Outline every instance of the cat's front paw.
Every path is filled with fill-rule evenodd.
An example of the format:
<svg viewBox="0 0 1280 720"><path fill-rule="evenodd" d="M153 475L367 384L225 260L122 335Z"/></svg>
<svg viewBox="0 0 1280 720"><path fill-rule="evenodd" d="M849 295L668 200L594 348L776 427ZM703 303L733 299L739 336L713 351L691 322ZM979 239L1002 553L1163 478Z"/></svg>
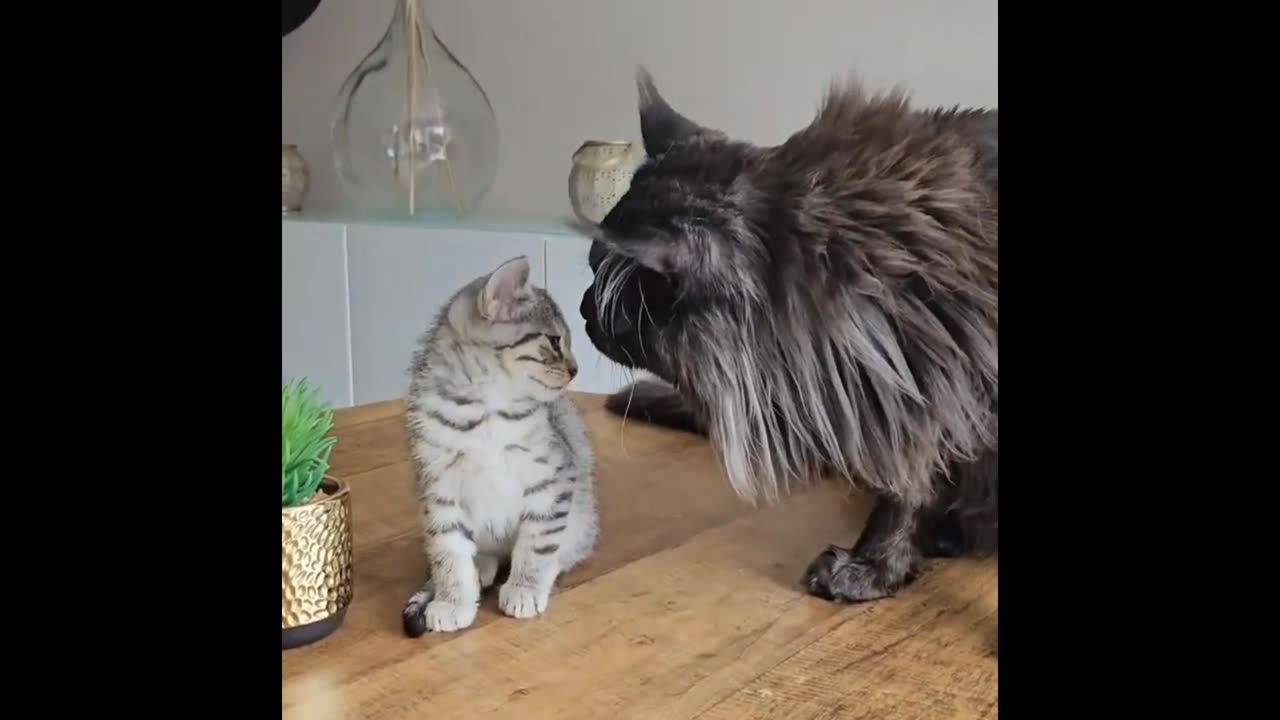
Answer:
<svg viewBox="0 0 1280 720"><path fill-rule="evenodd" d="M811 563L806 572L804 581L810 593L827 600L851 603L872 601L893 596L915 578L913 573L893 573L883 564L855 555L848 550L831 545Z"/></svg>
<svg viewBox="0 0 1280 720"><path fill-rule="evenodd" d="M544 612L549 604L550 591L541 591L537 588L507 583L499 589L499 607L503 613L513 618L524 619L534 617Z"/></svg>
<svg viewBox="0 0 1280 720"><path fill-rule="evenodd" d="M407 637L416 638L424 634L427 630L425 611L427 604L431 601L433 594L430 588L425 588L414 593L404 607L402 613L402 619L403 631Z"/></svg>
<svg viewBox="0 0 1280 720"><path fill-rule="evenodd" d="M427 604L425 611L425 617L426 627L433 632L452 632L467 628L474 622L477 612L477 604L460 604L438 601L433 601Z"/></svg>

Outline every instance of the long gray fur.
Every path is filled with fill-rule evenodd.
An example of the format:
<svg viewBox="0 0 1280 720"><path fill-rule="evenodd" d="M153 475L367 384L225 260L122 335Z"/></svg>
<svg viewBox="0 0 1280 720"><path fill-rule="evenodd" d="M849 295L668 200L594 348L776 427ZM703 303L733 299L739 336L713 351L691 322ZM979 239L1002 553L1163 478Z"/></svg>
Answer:
<svg viewBox="0 0 1280 720"><path fill-rule="evenodd" d="M590 259L595 278L580 306L592 342L606 357L660 377L614 394L607 408L710 437L731 486L745 498L774 502L822 477L836 476L879 497L858 545L824 550L806 572L805 583L814 594L842 600L868 600L891 594L916 577L922 556L993 551L998 547L998 114L994 109L915 109L901 91L872 95L853 82L833 85L812 123L776 147L756 147L691 122L672 109L644 71L639 77L641 127L648 156L626 193L599 225L584 227L594 238Z"/></svg>

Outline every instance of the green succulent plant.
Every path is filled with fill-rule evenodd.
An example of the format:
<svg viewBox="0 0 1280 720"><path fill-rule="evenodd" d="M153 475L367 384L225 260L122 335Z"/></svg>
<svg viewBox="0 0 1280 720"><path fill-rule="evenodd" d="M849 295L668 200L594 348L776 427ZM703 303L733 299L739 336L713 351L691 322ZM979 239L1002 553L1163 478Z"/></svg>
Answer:
<svg viewBox="0 0 1280 720"><path fill-rule="evenodd" d="M333 425L332 408L318 398L316 390L304 378L282 386L282 441L283 459L282 482L282 507L299 505L316 493L329 467L329 457L337 438L328 435Z"/></svg>

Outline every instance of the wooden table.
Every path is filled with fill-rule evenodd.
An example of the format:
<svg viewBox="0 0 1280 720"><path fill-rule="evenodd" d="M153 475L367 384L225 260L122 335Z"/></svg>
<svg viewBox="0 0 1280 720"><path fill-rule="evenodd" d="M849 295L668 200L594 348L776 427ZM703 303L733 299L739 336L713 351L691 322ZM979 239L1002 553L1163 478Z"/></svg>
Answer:
<svg viewBox="0 0 1280 720"><path fill-rule="evenodd" d="M998 716L998 569L996 561L939 561L897 598L869 605L839 606L806 595L798 584L805 565L830 542L848 544L855 538L870 506L863 497L845 501L837 487L818 488L775 508L756 510L734 495L720 476L705 440L607 416L599 396L578 396L598 452L602 542L594 558L561 579L546 615L534 620L513 620L498 613L495 593L486 593L476 624L466 631L411 640L401 634L400 610L424 577L425 565L398 402L339 411L332 470L352 483L355 532L355 597L343 628L314 646L283 652L283 716L317 720L343 718L468 720L477 717L679 720L683 718L973 718Z"/></svg>

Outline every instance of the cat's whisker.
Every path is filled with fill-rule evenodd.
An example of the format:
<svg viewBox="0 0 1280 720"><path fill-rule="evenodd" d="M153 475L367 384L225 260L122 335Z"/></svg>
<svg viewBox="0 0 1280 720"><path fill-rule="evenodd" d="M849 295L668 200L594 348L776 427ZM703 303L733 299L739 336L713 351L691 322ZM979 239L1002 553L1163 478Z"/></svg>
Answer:
<svg viewBox="0 0 1280 720"><path fill-rule="evenodd" d="M634 381L634 372L630 367L623 369L628 378L628 385L630 389L626 408L623 413L619 436L620 442L620 447L623 457L629 457L625 439L626 429L631 404L634 397L636 383ZM623 347L622 352L626 354L633 367L634 360L627 351Z"/></svg>
<svg viewBox="0 0 1280 720"><path fill-rule="evenodd" d="M642 330L642 319L647 316L651 325L656 329L657 325L648 309L648 305L643 285L638 283L637 288L640 299L640 307L638 312L636 326ZM642 355L646 362L646 366L648 366L648 360L647 343L641 343L640 347Z"/></svg>

